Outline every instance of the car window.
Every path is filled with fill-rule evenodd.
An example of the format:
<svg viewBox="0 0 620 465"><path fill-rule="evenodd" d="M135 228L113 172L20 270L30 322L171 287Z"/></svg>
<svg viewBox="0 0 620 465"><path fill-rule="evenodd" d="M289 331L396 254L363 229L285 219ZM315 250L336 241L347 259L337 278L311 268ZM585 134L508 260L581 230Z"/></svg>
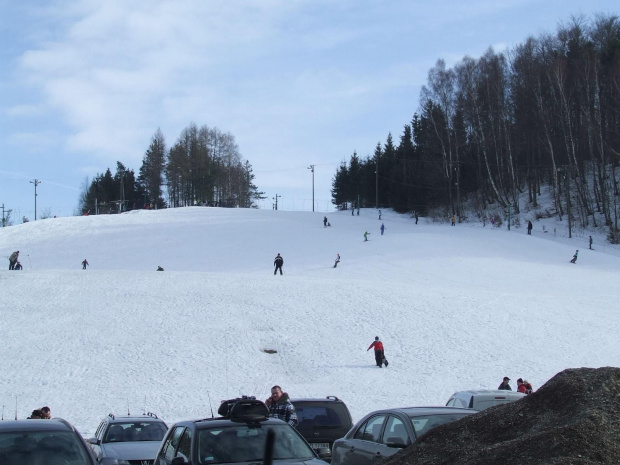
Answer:
<svg viewBox="0 0 620 465"><path fill-rule="evenodd" d="M175 451L179 443L180 439L185 427L179 426L174 429L168 438L162 450L165 459L169 462L175 457Z"/></svg>
<svg viewBox="0 0 620 465"><path fill-rule="evenodd" d="M103 442L122 442L145 441L161 441L166 433L167 429L164 423L160 421L155 422L151 421L132 421L130 422L117 422L110 425Z"/></svg>
<svg viewBox="0 0 620 465"><path fill-rule="evenodd" d="M372 417L365 422L355 433L354 438L364 440L375 442L380 442L381 429L386 418L386 414L380 414Z"/></svg>
<svg viewBox="0 0 620 465"><path fill-rule="evenodd" d="M411 422L415 432L418 437L423 434L440 425L454 421L467 416L469 412L465 413L456 413L440 414L411 417Z"/></svg>
<svg viewBox="0 0 620 465"><path fill-rule="evenodd" d="M392 443L407 445L411 444L411 440L407 432L405 424L397 416L390 415L387 420L385 429L383 435L383 444Z"/></svg>
<svg viewBox="0 0 620 465"><path fill-rule="evenodd" d="M179 445L175 457L182 457L186 463L190 461L191 454L192 432L190 428L186 428L179 442Z"/></svg>
<svg viewBox="0 0 620 465"><path fill-rule="evenodd" d="M91 462L83 444L76 433L65 431L27 432L14 433L0 433L0 456L8 459L7 463L24 464L60 462L78 465L89 465Z"/></svg>
<svg viewBox="0 0 620 465"><path fill-rule="evenodd" d="M275 439L273 455L274 460L286 460L301 461L315 458L313 451L295 430L285 423L278 425L265 425L261 427L252 427L245 425L236 425L222 428L202 429L198 431L198 444L199 464L209 464L263 461L267 432L273 429L275 433Z"/></svg>
<svg viewBox="0 0 620 465"><path fill-rule="evenodd" d="M351 421L347 411L343 404L335 403L330 403L326 405L306 403L295 404L295 406L299 422L298 428L309 427L331 427L350 426Z"/></svg>

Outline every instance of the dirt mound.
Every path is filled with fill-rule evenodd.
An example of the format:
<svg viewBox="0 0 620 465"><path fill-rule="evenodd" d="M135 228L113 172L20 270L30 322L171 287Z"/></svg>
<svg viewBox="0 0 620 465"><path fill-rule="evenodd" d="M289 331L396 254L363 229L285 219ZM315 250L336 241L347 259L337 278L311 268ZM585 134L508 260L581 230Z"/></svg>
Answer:
<svg viewBox="0 0 620 465"><path fill-rule="evenodd" d="M474 464L478 465L508 463L557 464L620 464L620 368L605 367L597 369L583 368L565 370L555 376L534 393L518 401L491 408L453 423L443 425L431 431L410 447L384 461L381 465L462 464Z"/></svg>

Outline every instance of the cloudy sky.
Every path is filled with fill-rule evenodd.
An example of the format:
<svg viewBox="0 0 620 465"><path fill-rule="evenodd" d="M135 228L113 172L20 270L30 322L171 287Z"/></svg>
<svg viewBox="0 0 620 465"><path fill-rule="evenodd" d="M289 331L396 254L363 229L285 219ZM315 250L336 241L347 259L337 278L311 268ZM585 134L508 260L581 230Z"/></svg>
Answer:
<svg viewBox="0 0 620 465"><path fill-rule="evenodd" d="M117 159L137 172L152 135L160 127L169 147L191 122L234 134L242 156L253 165L256 185L270 197L261 206L268 209L277 193L281 210L312 210L312 174L308 166L315 165L315 206L319 212L331 208L330 185L338 165L355 151L364 158L391 132L396 140L418 109L418 96L430 68L442 57L450 67L465 56L479 57L490 46L500 51L523 41L527 36L554 31L560 22L568 21L572 15L617 14L620 10L612 0L468 0L393 0L385 2L366 0L157 0L30 0L26 2L0 0L0 200L17 218L34 216L34 178L43 182L37 188L37 209L39 217L46 208L52 215L73 215L83 181L116 166Z"/></svg>

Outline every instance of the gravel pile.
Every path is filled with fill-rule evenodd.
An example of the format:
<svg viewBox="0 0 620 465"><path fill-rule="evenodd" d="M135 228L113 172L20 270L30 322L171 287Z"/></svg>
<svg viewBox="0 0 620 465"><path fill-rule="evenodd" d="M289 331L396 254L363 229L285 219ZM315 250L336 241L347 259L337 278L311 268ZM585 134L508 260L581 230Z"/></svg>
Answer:
<svg viewBox="0 0 620 465"><path fill-rule="evenodd" d="M560 372L534 393L518 401L491 408L456 422L437 427L407 449L383 461L381 465L462 464L474 464L478 465L510 463L549 464L620 464L620 368L605 367L597 369L584 368L567 370Z"/></svg>

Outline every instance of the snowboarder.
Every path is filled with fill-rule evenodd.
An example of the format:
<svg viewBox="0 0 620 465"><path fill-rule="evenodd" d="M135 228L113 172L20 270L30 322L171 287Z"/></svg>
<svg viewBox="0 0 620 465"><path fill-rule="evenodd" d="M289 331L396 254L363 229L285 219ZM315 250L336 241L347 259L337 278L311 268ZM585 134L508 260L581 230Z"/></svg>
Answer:
<svg viewBox="0 0 620 465"><path fill-rule="evenodd" d="M364 234L364 241L368 241L368 236L370 233L366 231Z"/></svg>
<svg viewBox="0 0 620 465"><path fill-rule="evenodd" d="M23 268L20 262L18 260L14 268L14 270L22 270Z"/></svg>
<svg viewBox="0 0 620 465"><path fill-rule="evenodd" d="M382 223L380 228L381 234L382 236L384 233L385 227L383 223Z"/></svg>
<svg viewBox="0 0 620 465"><path fill-rule="evenodd" d="M338 252L337 255L334 266L333 265L333 269L334 267L335 269L340 261L340 256Z"/></svg>
<svg viewBox="0 0 620 465"><path fill-rule="evenodd" d="M9 262L10 262L9 266L9 270L14 270L15 266L16 262L17 264L19 253L19 251L14 251L9 257Z"/></svg>
<svg viewBox="0 0 620 465"><path fill-rule="evenodd" d="M384 350L383 345L378 336L376 336L375 339L368 348L367 351L374 347L374 350L376 365L381 368L384 363L387 368L388 363L384 355Z"/></svg>
<svg viewBox="0 0 620 465"><path fill-rule="evenodd" d="M281 275L283 274L282 269L283 263L283 259L279 252L274 260L274 264L275 268L274 271L274 275L276 275L276 273L279 269Z"/></svg>
<svg viewBox="0 0 620 465"><path fill-rule="evenodd" d="M527 230L527 234L530 235L531 235L531 233L533 226L530 220L528 220Z"/></svg>
<svg viewBox="0 0 620 465"><path fill-rule="evenodd" d="M572 258L570 262L574 264L575 263L576 263L578 256L578 254L579 250L576 250L576 251Z"/></svg>
<svg viewBox="0 0 620 465"><path fill-rule="evenodd" d="M85 270L86 270L86 268L89 264L87 260L85 259L81 262L82 265L82 269Z"/></svg>
<svg viewBox="0 0 620 465"><path fill-rule="evenodd" d="M326 216L324 216L323 223L324 223L324 227L328 227L327 226L328 221Z"/></svg>

